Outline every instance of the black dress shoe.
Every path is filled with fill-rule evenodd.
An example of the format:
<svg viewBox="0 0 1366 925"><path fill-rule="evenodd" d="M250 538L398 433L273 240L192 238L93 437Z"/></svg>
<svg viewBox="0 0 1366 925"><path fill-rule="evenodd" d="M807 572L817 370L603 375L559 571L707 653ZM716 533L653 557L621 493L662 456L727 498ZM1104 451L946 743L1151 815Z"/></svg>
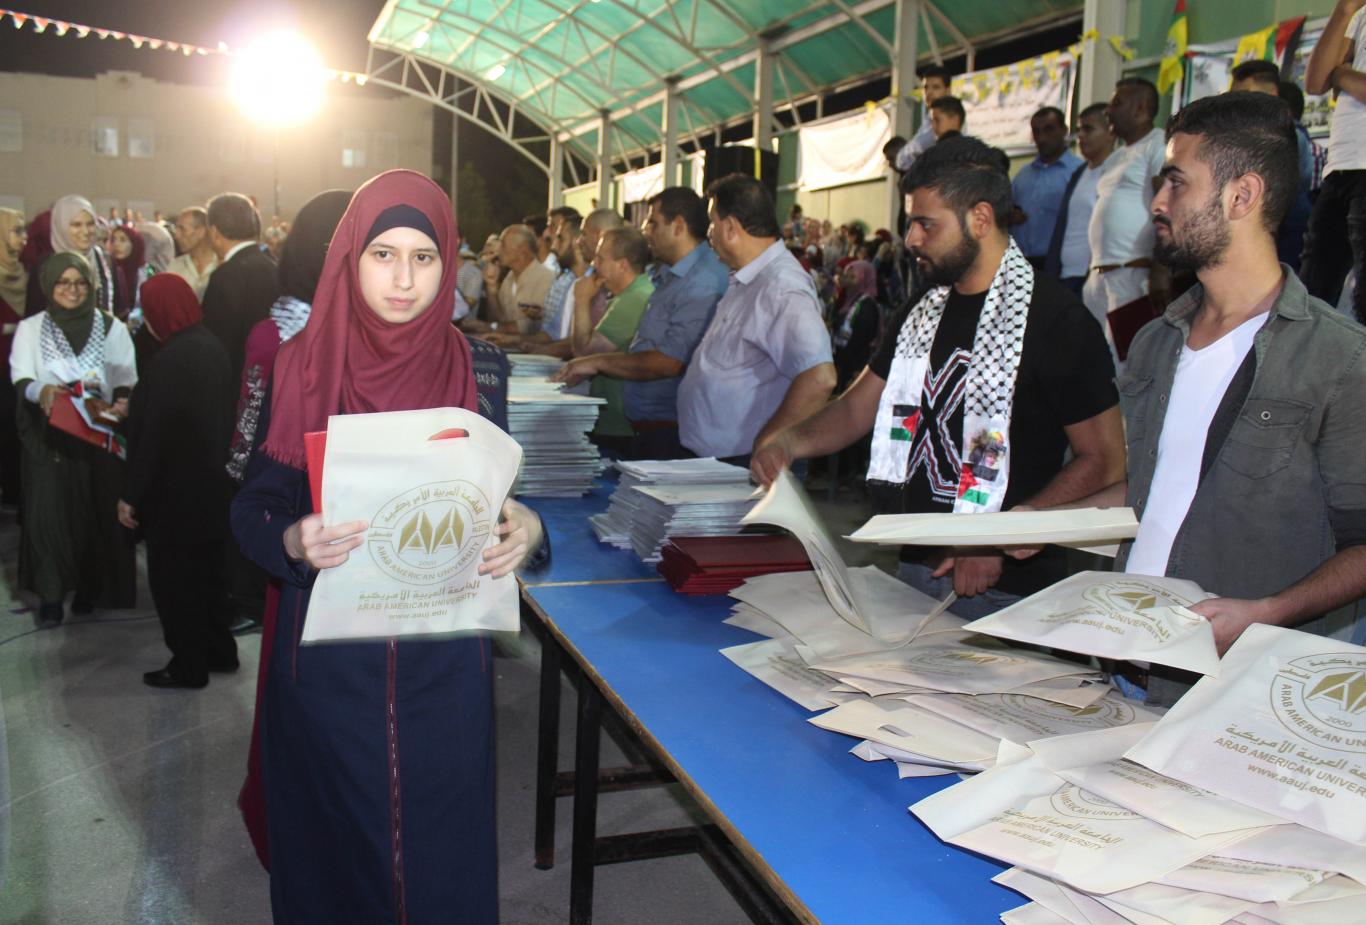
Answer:
<svg viewBox="0 0 1366 925"><path fill-rule="evenodd" d="M82 616L92 614L95 609L93 603L88 600L81 597L77 597L73 599L71 606L71 611L73 615L78 615Z"/></svg>
<svg viewBox="0 0 1366 925"><path fill-rule="evenodd" d="M237 659L230 662L210 662L207 670L211 673L229 673L236 672L240 667L240 663Z"/></svg>
<svg viewBox="0 0 1366 925"><path fill-rule="evenodd" d="M198 689L206 687L208 683L207 675L201 680L192 680L181 676L166 668L143 673L143 682L149 686L157 688L177 688Z"/></svg>
<svg viewBox="0 0 1366 925"><path fill-rule="evenodd" d="M53 604L40 604L37 620L38 628L48 628L60 625L64 618L64 606L60 603Z"/></svg>
<svg viewBox="0 0 1366 925"><path fill-rule="evenodd" d="M240 636L261 630L262 626L261 621L253 619L249 617L239 616L228 627L230 634L234 636Z"/></svg>

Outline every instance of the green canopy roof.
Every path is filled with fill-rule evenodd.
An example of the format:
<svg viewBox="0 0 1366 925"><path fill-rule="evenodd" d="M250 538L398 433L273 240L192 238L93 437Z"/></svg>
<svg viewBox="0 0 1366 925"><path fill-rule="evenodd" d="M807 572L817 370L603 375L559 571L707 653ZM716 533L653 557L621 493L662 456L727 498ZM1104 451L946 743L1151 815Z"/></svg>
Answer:
<svg viewBox="0 0 1366 925"><path fill-rule="evenodd" d="M602 110L611 112L615 149L624 154L659 147L665 82L675 80L679 95L679 137L704 133L753 112L757 50L765 41L775 58L774 97L777 107L890 71L896 0L494 0L389 0L370 31L372 77L385 78L374 54L379 51L396 79L400 60L406 77L413 68L428 75L421 82L435 101L447 106L458 92L439 78L444 74L473 86L475 93L499 100L539 126L541 140L553 135L591 159ZM1080 14L1082 0L923 0L918 49L923 60L940 53L960 53ZM508 137L507 125L493 127Z"/></svg>

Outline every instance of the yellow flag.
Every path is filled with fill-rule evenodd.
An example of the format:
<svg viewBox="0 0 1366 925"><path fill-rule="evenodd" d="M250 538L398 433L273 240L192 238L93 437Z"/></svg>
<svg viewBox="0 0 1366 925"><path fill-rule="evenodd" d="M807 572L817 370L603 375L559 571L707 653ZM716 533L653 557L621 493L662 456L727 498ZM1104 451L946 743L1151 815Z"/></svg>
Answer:
<svg viewBox="0 0 1366 925"><path fill-rule="evenodd" d="M1187 21L1185 0L1177 0L1160 66L1157 84L1158 92L1166 94L1184 73L1184 62L1188 41Z"/></svg>

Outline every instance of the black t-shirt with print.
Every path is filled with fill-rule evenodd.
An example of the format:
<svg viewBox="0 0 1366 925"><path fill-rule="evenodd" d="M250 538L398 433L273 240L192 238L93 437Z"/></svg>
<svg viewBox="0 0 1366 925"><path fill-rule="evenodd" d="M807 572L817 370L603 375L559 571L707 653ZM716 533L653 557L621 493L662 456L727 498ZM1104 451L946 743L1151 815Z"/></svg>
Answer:
<svg viewBox="0 0 1366 925"><path fill-rule="evenodd" d="M1003 510L1024 502L1042 490L1062 468L1069 445L1064 427L1089 419L1119 403L1110 352L1099 324L1076 296L1048 276L1036 275L1017 376L1010 426L1011 469ZM967 377L978 322L987 292L964 296L951 289L931 350L918 426L909 457L911 476L904 486L870 485L876 513L923 513L952 511L958 485ZM1063 549L1049 545L1041 555L1022 562L1008 558L998 588L1012 594L1030 594L1064 577ZM900 331L913 305L908 302L899 313L868 367L884 380L888 378ZM920 561L937 553L934 549L908 546L902 548L902 561Z"/></svg>

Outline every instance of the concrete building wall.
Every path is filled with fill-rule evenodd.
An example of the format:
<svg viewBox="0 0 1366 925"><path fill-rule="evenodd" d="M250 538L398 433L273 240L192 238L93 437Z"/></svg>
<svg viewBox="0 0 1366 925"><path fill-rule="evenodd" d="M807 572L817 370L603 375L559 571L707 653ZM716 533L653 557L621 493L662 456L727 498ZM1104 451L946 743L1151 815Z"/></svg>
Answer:
<svg viewBox="0 0 1366 925"><path fill-rule="evenodd" d="M312 195L329 188L353 189L378 172L395 166L427 172L431 170L432 120L429 104L406 96L387 97L363 88L329 86L322 109L306 124L275 131L248 121L222 88L161 83L132 72L109 72L91 80L20 73L0 73L0 204L23 209L30 217L48 208L57 197L70 193L85 195L106 215L111 206L172 214L187 205L201 204L216 193L232 189L255 197L266 220L275 212L273 184L277 150L279 169L279 215L290 219Z"/></svg>

